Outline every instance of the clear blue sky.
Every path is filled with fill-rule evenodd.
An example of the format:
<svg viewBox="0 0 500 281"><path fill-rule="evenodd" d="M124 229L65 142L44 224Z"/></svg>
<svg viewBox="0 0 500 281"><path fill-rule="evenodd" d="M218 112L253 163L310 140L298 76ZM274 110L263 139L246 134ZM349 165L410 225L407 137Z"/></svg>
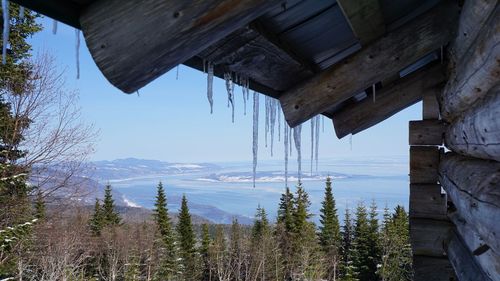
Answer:
<svg viewBox="0 0 500 281"><path fill-rule="evenodd" d="M42 19L45 30L34 36L32 41L34 52L46 51L55 56L58 66L65 71L68 88L80 90L80 102L85 120L100 129L100 136L92 160L109 160L118 158L133 157L181 162L252 161L252 125L251 114L243 115L243 104L239 87L235 90L236 94L236 103L235 124L231 123L231 112L227 106L227 96L223 81L217 78L214 84L214 112L211 116L206 94L206 74L184 66L180 67L177 81L175 68L140 90L140 96L124 94L109 83L101 73L93 61L81 36L80 59L81 72L80 79L76 80L75 37L74 29L59 23L58 33L54 36L51 31L52 19ZM403 111L378 125L353 136L353 150L350 149L349 136L339 141L335 136L331 119L325 119L325 131L320 138L320 158L347 157L399 156L408 154L408 121L421 118L421 103ZM259 159L272 159L264 146L264 96L261 96ZM310 126L307 122L303 128L303 155L305 162L310 152ZM283 159L281 144L279 144L274 159ZM247 107L250 113L251 100Z"/></svg>

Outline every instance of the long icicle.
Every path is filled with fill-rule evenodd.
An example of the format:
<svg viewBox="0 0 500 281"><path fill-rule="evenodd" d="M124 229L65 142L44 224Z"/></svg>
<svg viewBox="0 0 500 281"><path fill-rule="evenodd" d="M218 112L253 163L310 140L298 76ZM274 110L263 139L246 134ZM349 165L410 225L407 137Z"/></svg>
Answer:
<svg viewBox="0 0 500 281"><path fill-rule="evenodd" d="M322 132L324 133L324 129L325 119L324 115L321 115L322 128Z"/></svg>
<svg viewBox="0 0 500 281"><path fill-rule="evenodd" d="M284 130L284 149L285 167L285 187L288 187L288 159L289 147L288 149L289 143L289 127L285 119L284 122L283 126Z"/></svg>
<svg viewBox="0 0 500 281"><path fill-rule="evenodd" d="M247 109L246 91L247 90L246 85L246 78L242 77L241 78L241 83L242 95L244 106L244 115L246 115Z"/></svg>
<svg viewBox="0 0 500 281"><path fill-rule="evenodd" d="M268 141L269 123L269 97L267 96L265 96L265 145L266 149L268 145Z"/></svg>
<svg viewBox="0 0 500 281"><path fill-rule="evenodd" d="M5 66L7 59L7 47L9 39L10 24L9 9L9 1L7 0L2 0L3 18L4 23L3 27L2 48L2 62Z"/></svg>
<svg viewBox="0 0 500 281"><path fill-rule="evenodd" d="M290 149L289 153L290 157L294 154L291 153L293 152L292 139L292 129L290 126L289 131L289 149Z"/></svg>
<svg viewBox="0 0 500 281"><path fill-rule="evenodd" d="M316 123L315 130L316 128L315 142L316 140L315 149L315 155L316 169L316 173L318 173L318 165L319 147L319 142L320 128L319 130L321 118L322 115L318 115L317 117L316 115Z"/></svg>
<svg viewBox="0 0 500 281"><path fill-rule="evenodd" d="M76 55L76 78L79 79L80 77L80 30L75 28L75 33L76 39L75 43Z"/></svg>
<svg viewBox="0 0 500 281"><path fill-rule="evenodd" d="M301 179L301 175L302 171L301 164L301 130L302 124L293 128L293 133L296 150L297 154L298 170L298 180L300 183Z"/></svg>
<svg viewBox="0 0 500 281"><path fill-rule="evenodd" d="M258 150L258 132L259 110L259 94L254 91L253 96L253 145L252 149L253 157L253 187L255 187L256 177L257 158Z"/></svg>
<svg viewBox="0 0 500 281"><path fill-rule="evenodd" d="M281 119L282 111L281 106L279 100L277 103L277 119L278 125L278 142L282 141L281 140Z"/></svg>
<svg viewBox="0 0 500 281"><path fill-rule="evenodd" d="M214 69L214 65L210 62L208 62L207 69L208 67L207 80L207 97L209 102L210 108L210 114L213 114L213 89Z"/></svg>
<svg viewBox="0 0 500 281"><path fill-rule="evenodd" d="M52 28L52 32L54 35L57 34L58 26L58 22L55 20L53 20Z"/></svg>
<svg viewBox="0 0 500 281"><path fill-rule="evenodd" d="M234 87L231 73L226 73L228 72L224 73L224 77L226 82L226 87L228 95L228 106L229 104L231 105L232 113L232 123L234 123Z"/></svg>
<svg viewBox="0 0 500 281"><path fill-rule="evenodd" d="M274 138L274 134L276 122L276 106L277 100L273 98L270 98L270 124L271 142L271 157L273 157L273 152Z"/></svg>
<svg viewBox="0 0 500 281"><path fill-rule="evenodd" d="M314 152L314 147L315 143L314 139L315 135L315 117L312 117L310 120L311 133L310 136L311 147L310 160L310 175L312 178L313 172Z"/></svg>

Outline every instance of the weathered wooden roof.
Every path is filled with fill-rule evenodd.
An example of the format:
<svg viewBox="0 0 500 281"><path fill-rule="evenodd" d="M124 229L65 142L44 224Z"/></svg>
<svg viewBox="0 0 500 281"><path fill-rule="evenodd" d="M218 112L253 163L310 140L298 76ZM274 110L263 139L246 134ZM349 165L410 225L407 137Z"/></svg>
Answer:
<svg viewBox="0 0 500 281"><path fill-rule="evenodd" d="M264 1L272 4L263 4L258 1L247 0L248 5L262 6L266 12L254 12L249 21L241 21L226 35L219 39L207 38L203 49L191 41L183 45L172 45L175 49L193 47L196 53L179 53L179 62L199 70L204 70L208 61L214 64L215 76L222 77L227 71L250 79L250 88L267 95L280 99L287 121L294 126L317 114L321 113L334 119L337 114L349 111L379 92L382 99L384 92L392 92L390 99L399 94L388 88L406 82L401 78L440 58L440 46L451 40L448 33L441 35L449 26L437 21L449 22L456 18L455 10L449 10L450 4L424 19L419 26L411 27L412 23L444 5L440 0L356 0L308 0ZM99 22L113 17L108 15L101 17L87 14L103 14L105 0L13 0L20 4L77 28L82 28L90 51L99 67L111 83L128 93L133 92L175 66L174 60L162 57L133 69L126 69L121 65L124 55L115 49L108 54L103 54L111 43L92 39L99 36L111 36L121 26L113 26L115 18L105 24L110 28L105 35L95 35L99 30L96 22L89 28L93 20ZM372 120L357 127L353 125L336 134L341 137L373 125L421 99L422 94L418 91L405 102L399 103L382 115L364 117ZM191 6L203 5L216 11L209 15L211 20L231 8L226 6L224 11L218 11L224 1L192 1ZM343 81L353 80L353 85L339 85L339 94L331 82L323 83L331 77L337 77ZM173 17L183 17L192 8L183 4L171 4L177 9ZM135 4L145 6L153 4L158 1L124 1L122 6ZM141 38L134 38L136 42L122 48L141 48ZM431 23L440 29L430 25L420 28L424 22L438 16L443 17ZM312 91L325 93L316 100L310 99ZM404 28L417 34L406 34L394 37ZM140 36L130 26L130 36ZM380 75L367 75L381 68ZM159 15L144 15L144 11L138 16L155 17ZM175 50L167 54L170 57L177 55ZM132 13L124 8L124 15ZM201 11L198 17L206 16ZM204 3L215 2L213 6ZM356 64L349 68L348 63ZM204 22L208 26L212 22Z"/></svg>

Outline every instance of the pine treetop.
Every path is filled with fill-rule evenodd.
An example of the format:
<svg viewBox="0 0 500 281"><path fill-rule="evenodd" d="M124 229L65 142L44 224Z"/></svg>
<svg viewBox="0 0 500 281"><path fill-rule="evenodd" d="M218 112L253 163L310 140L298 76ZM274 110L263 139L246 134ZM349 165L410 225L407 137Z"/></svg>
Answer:
<svg viewBox="0 0 500 281"><path fill-rule="evenodd" d="M115 211L115 207L114 200L112 196L112 188L110 184L107 184L105 188L104 201L103 199L102 213L104 224L104 225L108 226L112 226L119 225L121 221L119 214Z"/></svg>

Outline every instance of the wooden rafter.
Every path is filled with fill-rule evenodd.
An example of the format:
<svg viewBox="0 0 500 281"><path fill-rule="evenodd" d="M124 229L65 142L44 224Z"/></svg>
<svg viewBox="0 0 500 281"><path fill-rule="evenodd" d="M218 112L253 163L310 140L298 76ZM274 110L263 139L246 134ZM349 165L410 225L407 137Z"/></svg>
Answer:
<svg viewBox="0 0 500 281"><path fill-rule="evenodd" d="M376 41L357 53L333 66L323 72L285 92L280 98L281 103L287 122L293 127L327 110L333 106L342 102L365 89L371 85L381 81L414 62L425 55L447 43L453 36L453 31L458 15L458 8L454 2L445 1L412 22Z"/></svg>
<svg viewBox="0 0 500 281"><path fill-rule="evenodd" d="M108 80L114 85L126 93L134 92L177 65L186 61L221 39L255 19L280 2L279 0L245 0L241 1L219 0L194 0L186 1L164 0L142 1L100 0L93 3L82 12L80 20L87 45L97 65Z"/></svg>
<svg viewBox="0 0 500 281"><path fill-rule="evenodd" d="M336 0L348 21L351 28L358 39L363 46L382 36L385 32L385 25L381 9L378 0L360 0L356 1L348 0Z"/></svg>
<svg viewBox="0 0 500 281"><path fill-rule="evenodd" d="M331 115L337 137L341 138L349 134L355 134L379 123L400 111L414 104L422 99L423 93L428 92L435 95L440 92L445 81L444 69L442 65L435 65L430 68L424 69L397 80L391 84L386 86L377 92L375 102L370 96L361 101L345 107Z"/></svg>

